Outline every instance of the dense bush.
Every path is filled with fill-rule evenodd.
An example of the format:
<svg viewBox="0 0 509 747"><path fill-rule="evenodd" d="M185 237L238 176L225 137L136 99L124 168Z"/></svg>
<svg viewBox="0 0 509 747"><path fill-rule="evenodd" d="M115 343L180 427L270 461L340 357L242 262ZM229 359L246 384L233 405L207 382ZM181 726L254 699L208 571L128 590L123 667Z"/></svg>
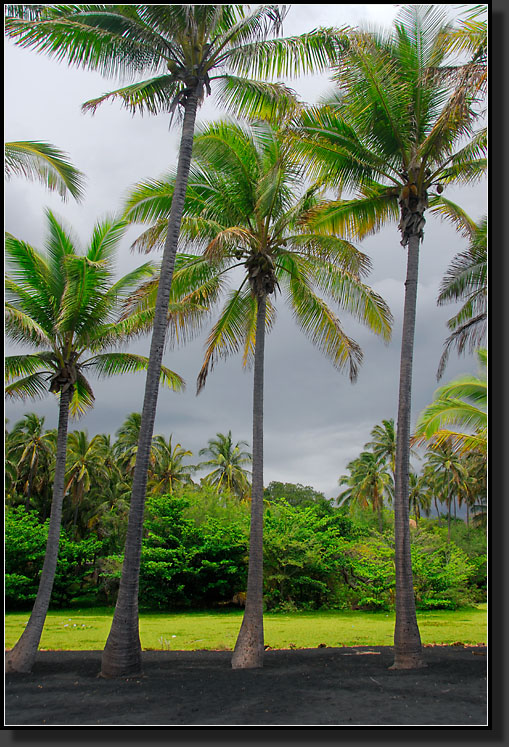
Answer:
<svg viewBox="0 0 509 747"><path fill-rule="evenodd" d="M294 506L278 495L266 500L264 543L264 591L266 608L270 610L310 609L392 609L394 604L394 538L390 528L380 535L370 515L360 519L339 508L326 512L321 501ZM142 548L140 582L140 607L147 609L207 608L229 603L246 589L250 505L231 496L218 494L208 487L187 486L178 495L150 497L147 502ZM421 609L452 608L484 600L486 591L486 548L483 531L465 527L455 530L458 542L448 540L446 527L437 526L437 521L422 519L412 531L412 560L417 607ZM73 543L62 530L58 564L52 601L53 606L69 605L74 600L88 598L89 603L115 604L123 556L111 553L111 544L92 533L86 540ZM6 515L6 604L8 609L29 607L35 597L46 544L47 522L41 523L36 513L19 507L8 509Z"/></svg>

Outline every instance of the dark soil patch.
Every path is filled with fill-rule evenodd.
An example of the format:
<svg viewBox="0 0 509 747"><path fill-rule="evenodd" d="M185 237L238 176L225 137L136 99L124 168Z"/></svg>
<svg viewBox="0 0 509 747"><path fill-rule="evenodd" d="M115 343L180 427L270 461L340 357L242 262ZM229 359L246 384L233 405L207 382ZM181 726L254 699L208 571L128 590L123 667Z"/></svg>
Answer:
<svg viewBox="0 0 509 747"><path fill-rule="evenodd" d="M391 647L324 648L297 650L268 650L265 655L264 668L255 670L231 670L231 651L143 652L144 676L125 679L104 679L99 676L101 651L76 652L40 651L31 675L13 674L6 676L5 726L98 726L159 725L180 727L191 725L344 725L402 725L487 726L486 692L486 651L485 647L434 646L423 649L427 668L410 671L392 671L393 652Z"/></svg>

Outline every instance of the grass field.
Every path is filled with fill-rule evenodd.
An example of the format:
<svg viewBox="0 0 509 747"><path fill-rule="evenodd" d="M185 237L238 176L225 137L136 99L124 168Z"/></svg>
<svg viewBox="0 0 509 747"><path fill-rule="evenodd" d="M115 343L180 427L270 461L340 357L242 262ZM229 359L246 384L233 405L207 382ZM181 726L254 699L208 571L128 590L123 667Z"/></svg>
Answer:
<svg viewBox="0 0 509 747"><path fill-rule="evenodd" d="M373 646L393 645L394 613L345 611L312 612L268 614L264 616L265 643L272 648L314 648L322 644L331 647L365 645ZM140 635L143 649L168 650L233 650L243 615L240 611L177 613L141 613L140 618ZM96 608L52 611L48 613L40 644L40 649L55 650L102 650L110 628L113 609ZM486 643L487 633L486 603L476 607L450 611L442 610L417 612L422 644L450 644L458 642L469 644ZM5 648L11 648L20 636L30 614L26 613L5 613Z"/></svg>

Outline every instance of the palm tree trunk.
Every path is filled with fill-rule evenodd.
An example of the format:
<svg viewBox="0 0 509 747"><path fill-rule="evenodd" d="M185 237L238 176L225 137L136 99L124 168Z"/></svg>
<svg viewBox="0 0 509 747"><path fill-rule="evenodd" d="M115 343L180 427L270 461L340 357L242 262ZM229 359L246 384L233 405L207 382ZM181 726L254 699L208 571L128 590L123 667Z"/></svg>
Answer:
<svg viewBox="0 0 509 747"><path fill-rule="evenodd" d="M144 398L135 468L134 472L123 568L115 611L109 635L103 652L101 674L105 676L119 676L139 674L141 670L141 645L139 637L138 608L138 596L144 511L150 454L157 404L161 366L167 327L167 312L191 160L196 116L198 104L198 93L195 89L186 100L180 147L177 173L160 273Z"/></svg>
<svg viewBox="0 0 509 747"><path fill-rule="evenodd" d="M59 414L54 482L48 536L45 555L37 594L31 615L23 633L13 649L6 654L5 668L7 672L29 673L33 667L49 606L54 580L57 563L61 525L62 507L64 495L68 421L69 417L69 406L72 395L72 387L60 394Z"/></svg>
<svg viewBox="0 0 509 747"><path fill-rule="evenodd" d="M436 495L434 495L434 501L435 509L437 513L438 522L438 526L441 527L441 521L440 512L438 506Z"/></svg>
<svg viewBox="0 0 509 747"><path fill-rule="evenodd" d="M246 604L242 624L236 643L232 659L232 669L263 667L264 645L263 616L263 403L266 296L258 296L255 347L253 399L253 448L250 541Z"/></svg>
<svg viewBox="0 0 509 747"><path fill-rule="evenodd" d="M391 669L409 669L423 666L421 640L416 616L411 559L409 519L409 473L410 449L411 395L417 288L420 237L414 233L409 237L402 336L396 452L395 498L394 502L395 526L396 616L394 638L395 658Z"/></svg>

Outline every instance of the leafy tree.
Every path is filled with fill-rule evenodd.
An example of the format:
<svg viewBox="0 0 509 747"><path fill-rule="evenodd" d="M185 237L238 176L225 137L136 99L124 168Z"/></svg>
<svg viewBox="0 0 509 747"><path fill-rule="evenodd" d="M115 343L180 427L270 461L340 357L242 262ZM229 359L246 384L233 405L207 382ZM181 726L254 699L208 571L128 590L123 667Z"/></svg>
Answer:
<svg viewBox="0 0 509 747"><path fill-rule="evenodd" d="M214 486L218 492L226 490L241 499L249 497L250 486L249 481L250 472L244 467L252 462L252 457L250 453L244 450L249 444L245 441L240 441L234 444L231 431L226 434L218 433L214 439L209 439L208 446L200 450L199 456L209 456L209 459L198 464L197 469L213 469L205 478L206 483Z"/></svg>
<svg viewBox="0 0 509 747"><path fill-rule="evenodd" d="M320 514L329 515L334 511L333 503L333 499L327 499L324 494L316 490L310 486L304 486L300 484L284 483L276 481L272 481L264 490L264 497L267 502L279 502L284 501L295 507L303 507L311 506L315 508Z"/></svg>
<svg viewBox="0 0 509 747"><path fill-rule="evenodd" d="M5 175L7 179L17 176L22 176L28 179L40 181L51 191L57 191L64 200L69 193L78 201L83 200L83 187L84 175L72 165L66 155L54 146L48 143L36 141L14 141L5 143L4 150L4 165Z"/></svg>
<svg viewBox="0 0 509 747"><path fill-rule="evenodd" d="M364 32L350 34L350 43L335 73L339 94L328 104L304 112L294 143L310 160L312 174L322 176L334 189L358 191L353 198L335 200L316 214L315 228L361 238L376 231L388 221L398 220L402 246L407 247L407 274L405 284L397 428L395 496L397 596L394 668L412 668L422 666L422 650L416 616L412 579L408 517L408 480L410 449L411 393L419 253L427 208L440 204L444 184L473 182L485 173L486 130L474 130L478 119L479 78L486 71L484 58L477 58L467 67L450 59L452 27L445 20L444 7L435 5L406 5L401 8L392 35Z"/></svg>
<svg viewBox="0 0 509 747"><path fill-rule="evenodd" d="M246 78L250 73L260 78L270 78L276 75L297 76L303 71L324 69L336 58L339 44L336 33L326 29L290 39L278 39L285 10L281 6L217 5L133 5L127 6L68 6L55 5L31 7L8 5L5 32L19 44L42 51L83 67L109 75L149 73L151 77L116 90L85 103L84 108L93 111L105 100L119 100L130 112L169 113L182 109L183 121L176 180L169 219L154 315L149 368L147 374L139 448L134 479L123 574L111 632L104 651L102 674L119 676L141 671L141 656L136 599L141 547L143 517L150 449L157 404L158 383L167 324L167 312L183 208L189 173L197 108L214 87L219 96L220 103L243 116L277 112L282 103L284 108L293 95L284 85Z"/></svg>
<svg viewBox="0 0 509 747"><path fill-rule="evenodd" d="M6 334L12 342L32 348L35 352L5 357L7 382L6 395L23 399L44 396L48 391L59 399L59 412L53 492L47 549L38 592L29 622L16 646L7 654L6 665L8 671L30 671L34 661L50 599L57 560L65 482L68 414L78 415L93 405L94 396L86 375L90 370L104 376L143 370L147 364L146 358L126 352L105 352L125 341L136 332L136 318L117 321L117 315L124 298L154 269L148 262L113 283L113 263L114 253L125 229L125 222L105 220L95 226L88 249L80 254L73 238L51 212L47 211L48 236L44 253L11 235L7 235L5 249L8 266L6 282ZM182 387L182 378L164 367L161 380L175 390Z"/></svg>
<svg viewBox="0 0 509 747"><path fill-rule="evenodd" d="M202 389L210 371L220 358L242 351L244 365L254 363L253 402L253 481L251 493L252 526L246 612L232 660L234 668L262 666L263 656L263 581L262 577L263 509L263 391L265 335L274 322L275 309L270 297L280 288L302 330L318 348L326 354L338 370L348 369L354 381L363 355L358 344L347 335L339 318L321 294L387 340L390 336L391 314L385 302L360 280L368 271L367 259L353 245L330 234L325 235L310 231L305 222L308 213L319 201L316 185L302 192L302 166L280 134L267 123L245 126L222 122L207 126L194 140L194 161L182 227L184 235L205 251L198 256L189 255L189 268L208 266L221 282L220 291L227 273L235 270L236 289L228 292L224 306L208 337L204 361L198 377L198 392ZM141 184L128 199L127 216L131 221L164 218L174 184L170 181Z"/></svg>

